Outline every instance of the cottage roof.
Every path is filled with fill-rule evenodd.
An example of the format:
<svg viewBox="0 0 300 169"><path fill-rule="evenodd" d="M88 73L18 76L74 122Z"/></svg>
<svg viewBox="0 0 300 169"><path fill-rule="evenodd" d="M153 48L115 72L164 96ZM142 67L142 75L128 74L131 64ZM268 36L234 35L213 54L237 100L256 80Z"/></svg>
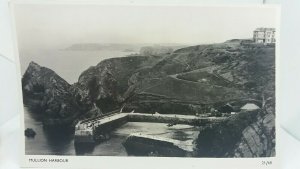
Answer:
<svg viewBox="0 0 300 169"><path fill-rule="evenodd" d="M255 110L260 108L255 104L251 103L250 103L245 104L241 109L244 110Z"/></svg>

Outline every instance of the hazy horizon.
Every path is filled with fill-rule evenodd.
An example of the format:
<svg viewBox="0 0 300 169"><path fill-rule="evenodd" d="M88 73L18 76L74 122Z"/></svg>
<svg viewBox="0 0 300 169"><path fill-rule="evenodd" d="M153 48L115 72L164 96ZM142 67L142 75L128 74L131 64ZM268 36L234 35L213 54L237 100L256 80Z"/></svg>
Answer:
<svg viewBox="0 0 300 169"><path fill-rule="evenodd" d="M114 6L92 5L76 5L54 4L49 5L35 4L17 4L15 8L16 25L19 49L38 49L66 47L76 43L114 43L137 44L143 43L156 44L170 43L187 44L197 44L216 43L223 42L230 39L238 39L251 38L254 29L258 27L276 27L276 8L268 7L259 7L252 6L246 7L210 7L188 6Z"/></svg>
<svg viewBox="0 0 300 169"><path fill-rule="evenodd" d="M212 7L190 6L113 6L93 5L37 4L18 4L14 7L19 53L21 64L21 72L24 73L31 60L43 66L50 68L65 79L70 83L75 83L81 72L91 66L95 65L104 59L115 57L125 57L127 53L121 50L109 51L105 50L91 51L70 51L62 50L74 44L90 43L105 44L128 44L135 45L135 53L142 44L148 45L163 44L196 45L214 43L221 43L231 39L245 39L252 38L253 31L258 27L276 27L277 23L277 9L272 7L259 7L255 6L233 7Z"/></svg>

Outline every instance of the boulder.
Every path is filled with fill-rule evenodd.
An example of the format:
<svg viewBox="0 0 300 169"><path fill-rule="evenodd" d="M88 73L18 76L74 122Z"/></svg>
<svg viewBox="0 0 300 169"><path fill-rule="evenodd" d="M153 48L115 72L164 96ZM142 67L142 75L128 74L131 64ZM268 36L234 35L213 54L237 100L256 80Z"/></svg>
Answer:
<svg viewBox="0 0 300 169"><path fill-rule="evenodd" d="M36 134L36 132L31 128L27 128L25 131L25 136L27 137L34 138Z"/></svg>

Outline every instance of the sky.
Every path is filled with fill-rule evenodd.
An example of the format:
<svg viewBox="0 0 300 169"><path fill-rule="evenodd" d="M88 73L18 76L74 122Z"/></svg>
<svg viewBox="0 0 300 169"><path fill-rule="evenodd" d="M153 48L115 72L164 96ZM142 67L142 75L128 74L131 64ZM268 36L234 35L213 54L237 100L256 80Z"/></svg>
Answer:
<svg viewBox="0 0 300 169"><path fill-rule="evenodd" d="M258 27L276 27L276 9L269 7L259 8L254 6L250 7L210 7L188 6L115 6L93 5L72 5L58 4L47 5L19 4L15 6L14 11L19 49L24 49L62 47L66 47L75 43L168 43L191 44L216 43L236 38L251 38L254 29Z"/></svg>

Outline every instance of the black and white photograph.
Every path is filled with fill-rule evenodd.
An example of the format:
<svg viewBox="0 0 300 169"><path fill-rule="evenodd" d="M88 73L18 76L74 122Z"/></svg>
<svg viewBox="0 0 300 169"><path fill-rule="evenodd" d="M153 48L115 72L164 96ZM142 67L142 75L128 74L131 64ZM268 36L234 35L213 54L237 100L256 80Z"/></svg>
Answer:
<svg viewBox="0 0 300 169"><path fill-rule="evenodd" d="M276 157L276 91L276 49L278 45L278 8L273 7L241 6L162 6L125 5L31 4L15 4L14 12L21 77L23 110L22 123L22 137L25 155L82 156L161 157L210 158L243 158Z"/></svg>

